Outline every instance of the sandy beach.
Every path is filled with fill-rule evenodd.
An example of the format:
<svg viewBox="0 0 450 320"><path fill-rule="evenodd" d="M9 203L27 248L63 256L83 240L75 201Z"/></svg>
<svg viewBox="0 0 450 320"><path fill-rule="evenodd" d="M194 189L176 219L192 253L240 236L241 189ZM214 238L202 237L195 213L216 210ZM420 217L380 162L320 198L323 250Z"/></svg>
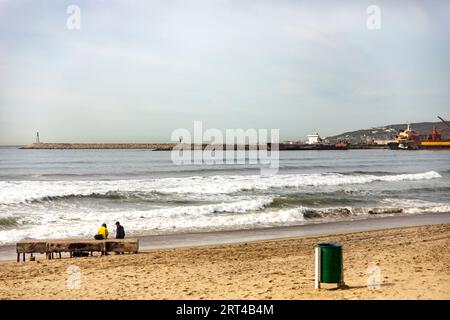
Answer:
<svg viewBox="0 0 450 320"><path fill-rule="evenodd" d="M450 249L450 224L410 227L362 232L357 232L316 237L301 237L221 245L181 248L150 250L133 255L112 255L105 257L98 256L82 258L28 261L19 263L11 261L0 261L0 299L7 299L450 299ZM344 245L345 281L349 288L336 290L333 284L325 284L321 290L314 290L314 269L313 247L317 242L339 242ZM79 288L67 288L68 278L72 266L78 267L81 273ZM380 288L367 288L368 277L374 274L368 267L374 265L380 268Z"/></svg>
<svg viewBox="0 0 450 320"><path fill-rule="evenodd" d="M32 317L42 310L63 316L51 307L21 307L56 300L66 311L84 312L75 300L96 300L95 315L124 311L130 318L128 305L145 305L145 315L152 317L160 313L156 305L171 305L164 314L181 317L220 317L265 316L287 319L292 312L281 305L293 305L297 318L306 314L300 305L309 305L315 314L367 316L370 310L348 312L317 306L323 300L340 307L347 300L408 300L418 306L415 300L450 300L450 72L449 18L450 1L345 1L345 5L328 0L316 1L119 1L26 1L0 0L0 303L11 305L14 313L30 310ZM119 300L117 308L109 301Z"/></svg>

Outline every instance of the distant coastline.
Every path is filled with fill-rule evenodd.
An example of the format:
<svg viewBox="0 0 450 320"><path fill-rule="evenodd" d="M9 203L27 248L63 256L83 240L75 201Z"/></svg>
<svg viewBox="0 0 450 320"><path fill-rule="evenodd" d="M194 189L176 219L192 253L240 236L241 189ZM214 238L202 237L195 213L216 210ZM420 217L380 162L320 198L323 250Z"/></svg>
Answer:
<svg viewBox="0 0 450 320"><path fill-rule="evenodd" d="M156 151L170 151L178 144L172 143L34 143L24 146L17 146L21 149L41 149L52 150L75 149L105 149L109 150L114 149L140 149ZM355 144L349 145L349 149L388 149L387 145L365 144ZM239 145L229 146L224 145L222 150L242 149L248 150L250 146L248 145L243 146L243 148ZM196 150L204 149L209 145L205 144L201 145L203 146L191 144L190 146L192 150ZM183 148L188 150L188 144Z"/></svg>

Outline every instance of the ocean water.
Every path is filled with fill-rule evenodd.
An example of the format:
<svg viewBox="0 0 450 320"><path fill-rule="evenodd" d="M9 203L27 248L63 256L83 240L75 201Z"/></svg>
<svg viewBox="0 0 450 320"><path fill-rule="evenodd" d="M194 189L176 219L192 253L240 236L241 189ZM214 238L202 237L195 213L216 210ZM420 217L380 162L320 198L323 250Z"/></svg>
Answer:
<svg viewBox="0 0 450 320"><path fill-rule="evenodd" d="M170 153L145 150L22 150L12 147L0 147L0 244L8 244L22 239L45 238L92 237L103 222L114 232L114 221L120 221L125 227L128 235L161 234L204 231L243 229L303 224L391 215L407 215L434 212L450 212L450 151L350 150L346 151L280 151L280 167L277 175L261 177L259 167L254 165L176 165L171 162Z"/></svg>

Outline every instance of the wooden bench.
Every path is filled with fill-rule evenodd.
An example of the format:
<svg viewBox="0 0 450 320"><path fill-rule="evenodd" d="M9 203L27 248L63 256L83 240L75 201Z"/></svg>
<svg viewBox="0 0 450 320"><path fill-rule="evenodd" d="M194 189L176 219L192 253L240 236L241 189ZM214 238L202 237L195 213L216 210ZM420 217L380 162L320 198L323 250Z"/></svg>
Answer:
<svg viewBox="0 0 450 320"><path fill-rule="evenodd" d="M23 256L23 261L25 261L25 254L30 253L32 257L34 253L45 253L47 259L52 259L55 253L59 254L59 258L61 258L61 252L69 252L71 257L76 253L87 252L92 255L95 252L102 252L102 254L109 252L124 253L137 253L139 249L139 239L124 239L90 240L83 240L73 239L71 240L27 240L21 241L16 243L17 260L19 263L21 253Z"/></svg>
<svg viewBox="0 0 450 320"><path fill-rule="evenodd" d="M20 260L20 254L24 255L23 256L23 261L25 261L25 254L30 253L32 257L34 253L40 253L42 254L47 253L47 242L44 240L26 240L28 241L24 241L18 242L16 245L17 259L18 263Z"/></svg>

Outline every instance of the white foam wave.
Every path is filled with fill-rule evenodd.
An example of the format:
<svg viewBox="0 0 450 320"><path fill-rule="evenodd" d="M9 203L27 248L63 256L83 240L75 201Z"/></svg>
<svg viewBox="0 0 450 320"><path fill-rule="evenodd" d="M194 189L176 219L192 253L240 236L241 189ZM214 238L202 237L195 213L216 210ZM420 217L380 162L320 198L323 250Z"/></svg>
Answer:
<svg viewBox="0 0 450 320"><path fill-rule="evenodd" d="M301 174L266 176L253 175L243 176L219 175L220 176L169 178L142 180L89 181L0 181L0 203L5 204L21 203L51 197L75 195L87 196L93 194L105 194L112 191L127 191L193 194L222 194L233 193L246 190L266 190L272 188L291 188L307 186L335 186L340 185L363 184L380 181L391 182L421 180L427 180L441 177L440 173L433 171L421 173L377 176L373 175L346 175L334 173L316 174Z"/></svg>
<svg viewBox="0 0 450 320"><path fill-rule="evenodd" d="M146 210L102 212L78 212L73 208L69 208L63 212L54 212L50 209L33 217L33 224L9 230L0 230L0 245L28 238L32 239L47 238L51 239L60 238L86 237L91 238L96 232L96 228L103 223L112 224L118 220L131 231L136 232L143 230L165 230L199 228L212 228L216 225L220 226L250 224L254 222L258 213L249 213L263 208L272 202L272 197L261 197L254 199L237 201L229 203L222 203L194 206L184 206Z"/></svg>
<svg viewBox="0 0 450 320"><path fill-rule="evenodd" d="M100 212L91 211L83 213L77 212L75 208L62 213L49 210L34 217L33 224L11 229L0 230L0 244L13 243L22 239L63 238L76 238L81 237L92 238L100 224L105 222L111 226L118 220L126 227L128 234L145 234L201 231L230 230L299 224L305 223L306 220L313 222L319 219L330 220L339 220L344 217L359 217L371 215L398 214L412 214L450 212L450 205L445 203L417 202L405 200L406 207L395 206L395 199L390 205L375 207L339 207L313 208L301 206L293 208L277 209L266 207L272 202L272 197L261 197L254 199L233 202L194 206L182 206L171 208L162 208L147 210Z"/></svg>

